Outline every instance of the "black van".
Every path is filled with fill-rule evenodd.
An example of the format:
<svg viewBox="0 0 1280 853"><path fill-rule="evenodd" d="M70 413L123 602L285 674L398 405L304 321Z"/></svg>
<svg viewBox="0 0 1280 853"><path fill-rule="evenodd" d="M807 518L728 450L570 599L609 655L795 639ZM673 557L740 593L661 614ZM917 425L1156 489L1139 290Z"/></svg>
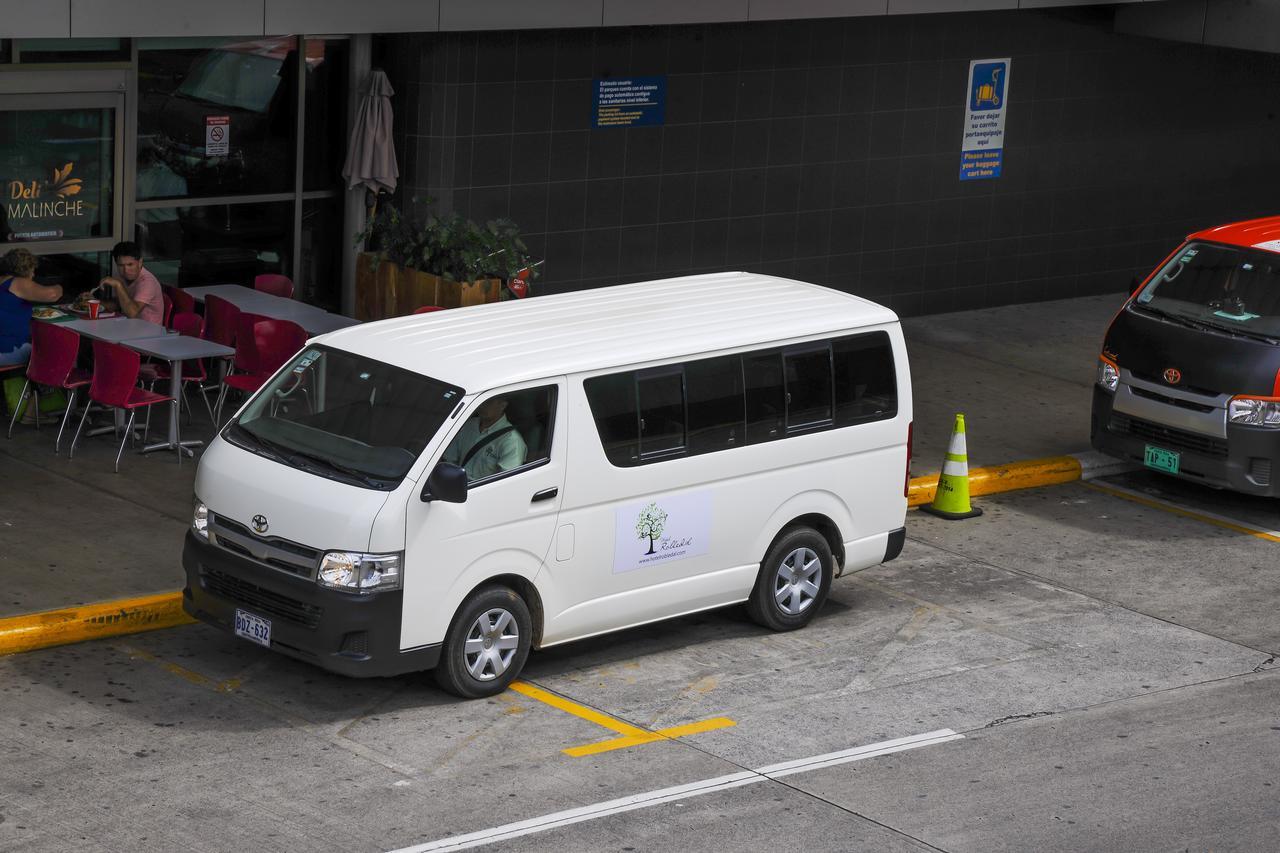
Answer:
<svg viewBox="0 0 1280 853"><path fill-rule="evenodd" d="M1277 468L1280 464L1280 216L1217 227L1191 235L1134 293L1110 324L1099 359L1092 409L1091 440L1093 447L1110 455L1137 461L1151 469L1210 486L1263 496L1280 496Z"/></svg>

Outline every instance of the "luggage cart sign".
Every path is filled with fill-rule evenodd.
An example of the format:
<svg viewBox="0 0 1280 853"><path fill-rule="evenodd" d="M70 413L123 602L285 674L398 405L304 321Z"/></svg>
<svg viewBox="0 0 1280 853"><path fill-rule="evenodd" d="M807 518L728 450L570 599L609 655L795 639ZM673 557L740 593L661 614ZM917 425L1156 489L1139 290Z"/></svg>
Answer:
<svg viewBox="0 0 1280 853"><path fill-rule="evenodd" d="M966 108L962 144L962 156L959 177L961 181L1001 177L1004 133L1007 110L1011 58L975 60L970 62L966 98Z"/></svg>
<svg viewBox="0 0 1280 853"><path fill-rule="evenodd" d="M618 79L599 79L595 81L595 93L593 115L593 125L597 128L660 125L664 123L666 82L666 76L646 76Z"/></svg>

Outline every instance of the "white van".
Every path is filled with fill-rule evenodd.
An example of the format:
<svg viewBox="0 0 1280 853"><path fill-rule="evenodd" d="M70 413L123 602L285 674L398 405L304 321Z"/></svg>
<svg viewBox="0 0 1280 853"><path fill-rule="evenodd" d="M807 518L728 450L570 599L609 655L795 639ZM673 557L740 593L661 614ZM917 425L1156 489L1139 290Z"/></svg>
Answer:
<svg viewBox="0 0 1280 853"><path fill-rule="evenodd" d="M197 476L193 526L186 539L184 607L193 616L269 648L343 674L380 676L434 668L442 687L465 698L496 694L518 675L530 650L743 601L756 621L777 631L803 627L823 604L834 577L894 559L903 547L912 399L904 341L896 315L880 305L820 286L741 272L663 280L400 318L357 326L315 338L246 403L204 454Z"/></svg>

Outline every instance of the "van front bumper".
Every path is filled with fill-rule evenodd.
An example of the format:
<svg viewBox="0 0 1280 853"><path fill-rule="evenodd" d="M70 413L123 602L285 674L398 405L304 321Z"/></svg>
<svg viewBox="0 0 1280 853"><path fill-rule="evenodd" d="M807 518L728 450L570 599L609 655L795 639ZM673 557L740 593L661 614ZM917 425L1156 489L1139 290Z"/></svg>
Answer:
<svg viewBox="0 0 1280 853"><path fill-rule="evenodd" d="M359 677L390 676L435 668L440 656L439 644L403 651L399 648L403 594L398 590L358 596L321 587L312 580L272 569L204 541L188 530L183 551L186 585L183 591L183 608L190 616L233 634L237 608L271 621L271 649L343 675Z"/></svg>
<svg viewBox="0 0 1280 853"><path fill-rule="evenodd" d="M1227 424L1225 438L1199 434L1113 411L1113 395L1095 385L1091 421L1091 443L1094 448L1108 455L1144 464L1146 447L1150 445L1179 453L1179 473L1170 475L1188 481L1247 494L1268 497L1280 496L1280 430Z"/></svg>

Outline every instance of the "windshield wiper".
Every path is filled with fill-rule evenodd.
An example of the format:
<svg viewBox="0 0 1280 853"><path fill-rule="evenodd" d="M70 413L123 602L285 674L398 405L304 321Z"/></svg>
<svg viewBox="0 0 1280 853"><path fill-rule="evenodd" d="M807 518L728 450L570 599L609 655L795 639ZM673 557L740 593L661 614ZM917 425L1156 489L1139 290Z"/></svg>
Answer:
<svg viewBox="0 0 1280 853"><path fill-rule="evenodd" d="M238 423L234 423L228 431L235 439L248 445L246 448L276 461L285 462L280 454L277 446L259 436Z"/></svg>
<svg viewBox="0 0 1280 853"><path fill-rule="evenodd" d="M362 471L321 456L304 451L287 449L287 459L296 463L300 467L309 468L314 471L333 471L355 480L368 486L382 490L387 488L386 482L374 478Z"/></svg>
<svg viewBox="0 0 1280 853"><path fill-rule="evenodd" d="M1262 341L1273 344L1280 343L1277 339L1260 332L1255 332L1243 328L1228 326L1205 320L1198 321L1206 328L1220 331L1233 336Z"/></svg>

